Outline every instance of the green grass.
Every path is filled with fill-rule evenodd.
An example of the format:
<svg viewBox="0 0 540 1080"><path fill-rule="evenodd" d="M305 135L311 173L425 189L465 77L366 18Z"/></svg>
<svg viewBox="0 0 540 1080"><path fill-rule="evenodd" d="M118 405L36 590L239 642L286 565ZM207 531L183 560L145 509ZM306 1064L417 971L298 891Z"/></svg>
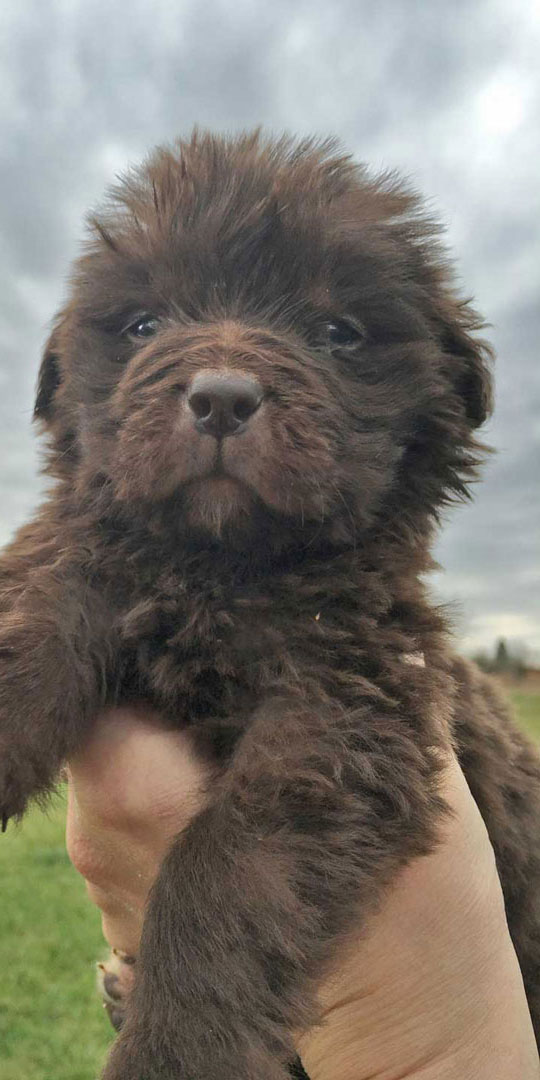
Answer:
<svg viewBox="0 0 540 1080"><path fill-rule="evenodd" d="M510 695L516 713L524 728L535 738L540 739L540 692L531 692L520 690L513 690Z"/></svg>
<svg viewBox="0 0 540 1080"><path fill-rule="evenodd" d="M95 962L104 950L98 910L88 901L83 881L71 867L64 848L65 804L59 799L47 815L35 810L29 813L22 827L11 825L0 839L0 1080L95 1080L112 1031L95 992Z"/></svg>
<svg viewBox="0 0 540 1080"><path fill-rule="evenodd" d="M95 961L103 952L99 913L87 899L83 882L70 865L64 849L64 827L65 805L59 800L47 815L32 810L21 828L10 825L5 836L0 836L0 1080L95 1080L112 1032L95 992ZM540 739L540 694L516 690L510 694L519 717L525 727Z"/></svg>

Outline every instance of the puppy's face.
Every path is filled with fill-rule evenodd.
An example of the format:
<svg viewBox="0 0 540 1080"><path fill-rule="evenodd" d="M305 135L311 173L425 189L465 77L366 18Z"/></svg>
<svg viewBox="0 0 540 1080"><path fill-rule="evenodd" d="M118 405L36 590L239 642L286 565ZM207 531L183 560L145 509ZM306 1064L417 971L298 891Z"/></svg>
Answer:
<svg viewBox="0 0 540 1080"><path fill-rule="evenodd" d="M450 492L459 490L473 450L472 429L485 418L489 392L483 349L469 337L473 315L450 296L438 251L431 245L428 226L418 218L416 198L389 180L370 181L346 159L333 157L327 146L264 142L259 138L195 138L175 153L161 151L113 192L109 208L93 221L94 237L87 253L75 266L71 300L53 335L41 371L35 414L48 422L76 483L90 475L108 484L117 500L137 508L160 508L187 529L204 529L218 535L274 520L314 535L325 529L342 541L353 540L380 515L412 515L417 501L429 515Z"/></svg>

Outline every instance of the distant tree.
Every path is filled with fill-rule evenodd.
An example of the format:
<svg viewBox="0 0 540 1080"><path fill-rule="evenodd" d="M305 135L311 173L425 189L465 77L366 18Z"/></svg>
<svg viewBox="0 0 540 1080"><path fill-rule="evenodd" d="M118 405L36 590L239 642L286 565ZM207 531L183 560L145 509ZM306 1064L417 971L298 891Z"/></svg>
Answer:
<svg viewBox="0 0 540 1080"><path fill-rule="evenodd" d="M482 650L472 657L476 663L484 672L505 675L510 675L516 678L522 678L526 669L526 650L518 645L510 651L505 639L501 638L496 642L492 656Z"/></svg>
<svg viewBox="0 0 540 1080"><path fill-rule="evenodd" d="M505 639L500 638L496 645L493 666L493 670L498 673L506 673L511 671L512 665L512 660L507 647Z"/></svg>

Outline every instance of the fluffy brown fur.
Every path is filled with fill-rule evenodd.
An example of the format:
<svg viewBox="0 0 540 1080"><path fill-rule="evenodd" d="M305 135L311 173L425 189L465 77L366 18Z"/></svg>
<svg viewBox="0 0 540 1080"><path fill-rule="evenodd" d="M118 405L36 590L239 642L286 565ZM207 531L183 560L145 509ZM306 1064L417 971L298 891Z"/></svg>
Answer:
<svg viewBox="0 0 540 1080"><path fill-rule="evenodd" d="M200 135L154 155L113 190L73 271L69 301L59 316L41 367L35 413L48 432L53 489L37 518L21 530L0 564L0 812L20 816L30 798L48 793L63 761L84 743L97 712L107 702L146 700L174 724L192 725L202 751L223 766L209 806L171 847L151 896L128 1018L105 1070L106 1080L281 1080L294 1053L291 1032L306 1029L316 1018L313 989L337 939L350 923L373 909L401 866L433 848L444 807L436 791L442 749L453 741L492 838L534 1021L540 1033L540 763L484 677L449 652L442 615L431 607L418 576L430 568L429 542L440 507L465 494L482 452L473 435L490 408L489 350L476 336L478 317L454 292L449 269L416 195L392 176L373 177L330 144ZM229 432L204 426L213 410L206 377L240 381ZM246 412L242 385L256 396ZM426 666L406 664L419 652Z"/></svg>

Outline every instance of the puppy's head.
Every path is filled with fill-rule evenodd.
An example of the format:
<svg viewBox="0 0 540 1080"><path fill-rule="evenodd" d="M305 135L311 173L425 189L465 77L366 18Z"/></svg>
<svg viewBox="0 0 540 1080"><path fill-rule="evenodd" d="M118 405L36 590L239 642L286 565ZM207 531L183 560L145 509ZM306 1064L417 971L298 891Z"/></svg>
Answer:
<svg viewBox="0 0 540 1080"><path fill-rule="evenodd" d="M278 520L282 532L326 533L346 543L374 525L422 529L444 500L461 493L475 462L474 429L485 419L491 405L487 347L471 336L477 325L473 311L453 296L448 270L435 239L436 230L421 213L417 197L393 177L372 178L328 143L265 140L257 134L230 139L198 135L170 150L160 150L112 191L105 209L92 220L88 249L74 267L69 304L59 318L41 367L35 413L50 428L64 476L100 480L125 507L163 511L164 521L221 535Z"/></svg>

